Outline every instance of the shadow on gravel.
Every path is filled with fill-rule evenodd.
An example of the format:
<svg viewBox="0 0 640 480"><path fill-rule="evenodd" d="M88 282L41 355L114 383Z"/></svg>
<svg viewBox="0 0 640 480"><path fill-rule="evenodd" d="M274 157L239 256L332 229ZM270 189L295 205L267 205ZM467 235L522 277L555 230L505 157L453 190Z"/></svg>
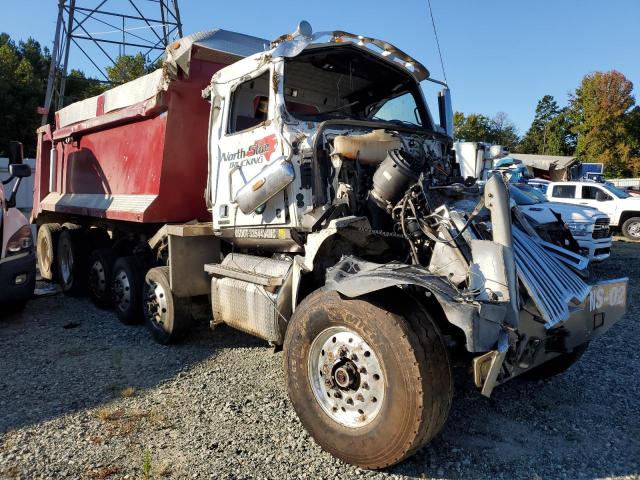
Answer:
<svg viewBox="0 0 640 480"><path fill-rule="evenodd" d="M69 298L60 294L52 297L36 298L30 302L22 313L0 317L0 433L38 423L83 409L97 406L121 395L129 387L140 390L156 386L175 377L205 359L215 356L219 348L265 348L265 342L224 327L211 332L205 323L197 326L181 344L166 347L154 343L143 325L129 327L121 324L113 313L97 309L86 299Z"/></svg>

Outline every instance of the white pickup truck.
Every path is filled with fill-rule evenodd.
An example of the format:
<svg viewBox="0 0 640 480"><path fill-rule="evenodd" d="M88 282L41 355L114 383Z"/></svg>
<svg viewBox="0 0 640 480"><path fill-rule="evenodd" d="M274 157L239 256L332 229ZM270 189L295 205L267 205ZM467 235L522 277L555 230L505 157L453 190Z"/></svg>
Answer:
<svg viewBox="0 0 640 480"><path fill-rule="evenodd" d="M545 193L549 201L575 204L588 206L596 208L609 216L611 226L620 229L624 236L632 240L640 240L640 197L633 197L617 187L606 184L588 181L581 182L550 182Z"/></svg>
<svg viewBox="0 0 640 480"><path fill-rule="evenodd" d="M588 258L590 262L599 262L605 260L610 256L612 240L609 225L610 221L606 214L594 208L581 205L572 205L555 202L549 202L541 191L527 184L518 184L511 187L511 196L525 214L541 225L547 225L556 220L555 214L559 215L572 234L579 246L579 253Z"/></svg>

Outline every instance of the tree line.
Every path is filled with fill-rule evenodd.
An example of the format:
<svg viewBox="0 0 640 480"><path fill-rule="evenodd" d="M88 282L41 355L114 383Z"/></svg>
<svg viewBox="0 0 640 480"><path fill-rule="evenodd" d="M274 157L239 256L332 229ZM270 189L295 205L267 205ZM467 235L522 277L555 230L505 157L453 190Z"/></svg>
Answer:
<svg viewBox="0 0 640 480"><path fill-rule="evenodd" d="M6 157L9 140L18 140L24 143L25 155L35 157L36 139L35 131L41 124L41 117L37 112L38 107L43 106L50 66L51 57L50 50L32 38L22 41L14 42L7 33L0 33L0 157ZM152 71L161 65L161 60L152 63L140 53L134 56L125 55L117 58L114 65L106 68L108 80L103 82L89 78L81 70L71 69L67 76L63 106L99 94L111 87L136 78ZM49 117L51 122L59 99L55 95Z"/></svg>
<svg viewBox="0 0 640 480"><path fill-rule="evenodd" d="M512 152L548 155L564 155L577 156L581 161L603 163L608 177L640 177L640 109L632 93L634 85L622 73L613 70L606 72L596 72L585 75L580 84L568 97L567 105L561 108L552 95L545 95L538 101L532 124L521 138L518 134L517 129L505 113L500 112L494 118L474 113L467 115L457 111L454 115L454 127L456 140L467 141L483 141L507 146Z"/></svg>

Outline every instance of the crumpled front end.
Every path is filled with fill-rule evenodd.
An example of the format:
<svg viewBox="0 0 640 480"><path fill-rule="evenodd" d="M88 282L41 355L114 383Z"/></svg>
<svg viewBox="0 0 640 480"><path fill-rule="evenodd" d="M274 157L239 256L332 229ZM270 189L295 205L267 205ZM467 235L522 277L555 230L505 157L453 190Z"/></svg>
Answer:
<svg viewBox="0 0 640 480"><path fill-rule="evenodd" d="M571 355L576 348L603 334L625 314L627 278L588 283L575 268L575 262L556 246L542 240L515 207L510 206L507 190L501 178L496 176L488 182L482 202L469 215L444 206L438 211L438 222L428 238L431 251L429 263L408 265L400 262L381 264L366 261L347 255L326 273L326 286L351 298L392 287L407 289L419 300L421 291L435 298L441 307L447 322L461 331L465 349L473 355L474 380L484 395L490 395L494 387L561 355ZM483 201L490 215L481 214ZM416 247L418 261L422 258Z"/></svg>

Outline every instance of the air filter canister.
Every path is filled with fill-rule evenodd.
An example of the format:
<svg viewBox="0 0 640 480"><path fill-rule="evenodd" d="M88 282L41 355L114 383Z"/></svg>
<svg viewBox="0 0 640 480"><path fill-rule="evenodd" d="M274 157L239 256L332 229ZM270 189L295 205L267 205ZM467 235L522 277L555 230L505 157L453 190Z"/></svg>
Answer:
<svg viewBox="0 0 640 480"><path fill-rule="evenodd" d="M406 152L397 149L389 151L386 157L376 171L373 177L373 187L370 193L373 200L382 208L386 208L388 204L395 205L402 197L411 184L416 182L423 168L424 160L418 159Z"/></svg>

